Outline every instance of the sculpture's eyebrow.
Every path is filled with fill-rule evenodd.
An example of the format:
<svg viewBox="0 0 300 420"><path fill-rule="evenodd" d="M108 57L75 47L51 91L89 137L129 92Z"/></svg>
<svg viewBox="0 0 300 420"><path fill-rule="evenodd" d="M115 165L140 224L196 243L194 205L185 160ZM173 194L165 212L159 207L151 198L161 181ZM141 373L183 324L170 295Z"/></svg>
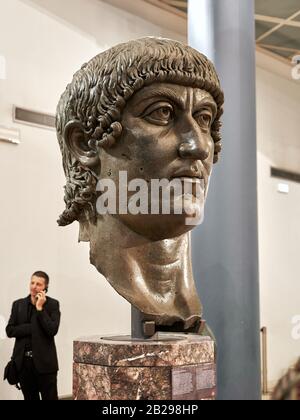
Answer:
<svg viewBox="0 0 300 420"><path fill-rule="evenodd" d="M216 117L217 113L217 106L214 100L208 97L204 97L200 100L199 100L194 108L193 112L196 113L200 111L205 107L211 108L214 118Z"/></svg>
<svg viewBox="0 0 300 420"><path fill-rule="evenodd" d="M152 99L158 99L156 100L163 99L163 98L169 100L177 105L179 108L184 109L185 107L186 102L185 97L181 97L177 94L171 89L167 87L160 87L153 89L149 89L149 91L144 91L141 98L137 98L136 104L134 105L138 106L142 104L147 100Z"/></svg>
<svg viewBox="0 0 300 420"><path fill-rule="evenodd" d="M138 107L142 105L147 106L150 104L146 101L153 100L161 100L165 99L170 101L177 105L183 111L188 105L188 99L186 95L182 96L178 95L173 89L166 86L161 86L154 88L144 89L143 93L137 95L134 105ZM208 93L203 92L200 97L194 97L193 113L200 111L204 106L211 108L215 118L217 111L217 106L215 102Z"/></svg>

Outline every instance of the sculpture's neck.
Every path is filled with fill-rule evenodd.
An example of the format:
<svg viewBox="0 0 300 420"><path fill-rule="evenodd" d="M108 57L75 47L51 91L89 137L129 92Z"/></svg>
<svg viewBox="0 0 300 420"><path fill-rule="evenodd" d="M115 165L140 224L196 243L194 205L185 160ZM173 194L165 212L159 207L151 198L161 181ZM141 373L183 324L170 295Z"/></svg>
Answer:
<svg viewBox="0 0 300 420"><path fill-rule="evenodd" d="M91 262L107 279L118 292L143 313L150 315L158 322L169 325L177 321L191 322L186 320L201 316L201 307L195 287L192 271L190 253L190 241L189 234L184 234L176 238L157 241L152 241L136 234L115 218L106 215L101 222L91 230L90 242L91 246ZM106 217L111 217L110 221L105 220Z"/></svg>
<svg viewBox="0 0 300 420"><path fill-rule="evenodd" d="M189 281L193 281L193 277L191 268L189 250L189 235L185 234L181 236L173 239L167 239L154 242L150 241L138 247L130 248L126 250L126 259L130 264L130 271L137 281L141 275L149 292L164 300L174 298L177 292Z"/></svg>

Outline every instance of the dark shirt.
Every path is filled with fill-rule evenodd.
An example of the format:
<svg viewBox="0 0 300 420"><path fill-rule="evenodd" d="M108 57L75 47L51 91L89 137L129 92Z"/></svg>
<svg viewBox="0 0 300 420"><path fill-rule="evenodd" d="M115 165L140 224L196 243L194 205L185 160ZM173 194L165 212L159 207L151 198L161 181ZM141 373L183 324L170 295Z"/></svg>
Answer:
<svg viewBox="0 0 300 420"><path fill-rule="evenodd" d="M27 322L30 324L34 313L36 312L36 308L35 307L31 302L31 298L29 295L28 300L27 318ZM25 351L32 351L32 339L31 335L26 337L25 347Z"/></svg>

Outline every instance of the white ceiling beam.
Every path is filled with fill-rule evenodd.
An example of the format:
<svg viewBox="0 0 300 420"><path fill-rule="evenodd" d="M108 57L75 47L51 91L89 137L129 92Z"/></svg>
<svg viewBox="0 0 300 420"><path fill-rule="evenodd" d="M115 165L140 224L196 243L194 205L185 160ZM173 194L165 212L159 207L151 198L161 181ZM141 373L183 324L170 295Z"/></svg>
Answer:
<svg viewBox="0 0 300 420"><path fill-rule="evenodd" d="M259 42L263 39L270 35L274 32L281 28L282 27L287 24L295 18L300 15L300 9L299 11L295 13L285 20L282 20L282 22L278 24L273 28L269 30L265 33L260 36L256 41Z"/></svg>
<svg viewBox="0 0 300 420"><path fill-rule="evenodd" d="M259 47L268 48L280 51L285 51L289 52L300 53L300 50L291 48L276 46L277 45L265 44L260 43L257 45L261 46Z"/></svg>
<svg viewBox="0 0 300 420"><path fill-rule="evenodd" d="M266 22L271 23L282 24L288 26L296 27L300 27L300 21L296 21L290 20L292 21L286 21L285 19L274 17L262 15L255 14L255 20L258 21Z"/></svg>

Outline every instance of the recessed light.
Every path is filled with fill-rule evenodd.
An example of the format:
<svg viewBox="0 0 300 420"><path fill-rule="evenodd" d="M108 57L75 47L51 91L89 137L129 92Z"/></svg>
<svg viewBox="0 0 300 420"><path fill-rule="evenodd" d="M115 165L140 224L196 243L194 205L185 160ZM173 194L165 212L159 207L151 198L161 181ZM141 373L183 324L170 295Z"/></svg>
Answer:
<svg viewBox="0 0 300 420"><path fill-rule="evenodd" d="M289 192L289 185L284 183L279 183L278 186L278 192L288 194Z"/></svg>

